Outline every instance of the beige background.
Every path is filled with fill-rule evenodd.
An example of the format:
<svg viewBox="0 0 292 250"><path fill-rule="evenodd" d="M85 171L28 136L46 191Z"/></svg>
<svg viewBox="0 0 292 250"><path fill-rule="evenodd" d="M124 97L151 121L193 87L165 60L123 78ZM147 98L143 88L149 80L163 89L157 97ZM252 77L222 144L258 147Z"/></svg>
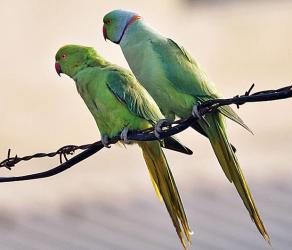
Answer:
<svg viewBox="0 0 292 250"><path fill-rule="evenodd" d="M200 4L177 0L151 1L42 1L13 1L1 1L0 16L1 45L0 76L1 91L0 96L0 158L4 160L8 147L20 156L41 151L52 151L66 144L81 144L98 140L99 134L93 119L75 90L74 82L66 76L58 78L54 68L54 55L60 46L71 43L94 46L103 56L115 63L128 67L118 46L103 40L101 31L103 15L112 9L121 8L137 11L155 28L183 45L202 65L210 77L226 97L244 93L252 83L256 83L256 90L276 88L290 84L292 80L292 1L227 2ZM48 179L29 182L1 184L0 193L0 213L4 219L17 221L36 213L49 218L75 203L90 207L93 202L130 205L137 200L151 200L165 220L166 227L170 228L168 236L174 238L174 234L163 207L157 204L140 151L135 147L123 148L116 146L111 149L103 151L64 173ZM243 105L238 112L255 133L254 137L230 122L229 131L230 139L237 148L240 161L268 228L276 234L281 229L269 216L279 211L268 209L275 204L274 198L262 199L272 193L281 198L278 202L287 208L281 212L284 219L290 218L291 223L279 244L287 241L292 232L292 218L288 213L292 208L284 203L291 201L292 156L291 152L292 134L291 99L269 103ZM195 215L190 217L190 224L199 232L206 222L210 224L216 217L216 213L209 214L205 220L200 220L200 214L192 211L192 203L200 203L201 207L209 206L203 191L220 194L224 199L219 199L211 206L219 204L225 210L229 200L235 202L232 211L223 213L227 218L234 210L242 220L239 224L247 226L252 240L261 241L233 188L226 180L207 141L191 129L180 135L181 140L194 150L194 155L190 157L169 152L167 154L186 207ZM40 171L59 163L55 160L32 161L19 167L11 172L2 168L1 175L13 175ZM203 244L215 233L206 229L206 239L200 239L200 234L192 237L195 246L197 236ZM232 249L229 241L222 242L222 249ZM282 189L277 189L277 184L287 190L287 196L282 197ZM95 244L83 246L88 249L96 249ZM136 226L143 229L143 222ZM14 246L7 243L8 250ZM47 249L59 247L55 244ZM152 225L156 222L153 214ZM228 225L228 219L222 226Z"/></svg>

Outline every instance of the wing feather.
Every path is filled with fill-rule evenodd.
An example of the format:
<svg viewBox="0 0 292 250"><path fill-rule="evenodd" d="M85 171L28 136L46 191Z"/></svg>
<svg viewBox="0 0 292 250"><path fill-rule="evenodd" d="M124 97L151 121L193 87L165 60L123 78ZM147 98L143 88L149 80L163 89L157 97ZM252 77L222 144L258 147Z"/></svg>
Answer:
<svg viewBox="0 0 292 250"><path fill-rule="evenodd" d="M164 118L160 110L153 99L145 89L141 86L133 75L123 70L113 70L109 75L107 81L107 86L118 99L127 106L130 111L136 115L147 120L153 124L159 120Z"/></svg>

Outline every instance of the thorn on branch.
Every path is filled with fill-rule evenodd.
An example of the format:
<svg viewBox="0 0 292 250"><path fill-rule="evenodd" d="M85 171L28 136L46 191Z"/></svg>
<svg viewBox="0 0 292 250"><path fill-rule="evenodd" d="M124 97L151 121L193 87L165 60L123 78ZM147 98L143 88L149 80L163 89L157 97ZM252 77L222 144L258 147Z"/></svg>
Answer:
<svg viewBox="0 0 292 250"><path fill-rule="evenodd" d="M8 149L7 159L5 159L2 163L1 161L0 167L4 167L8 169L8 170L12 170L12 166L13 168L19 161L18 162L18 157L16 154L15 157L11 157L11 149Z"/></svg>
<svg viewBox="0 0 292 250"><path fill-rule="evenodd" d="M255 86L254 82L249 89L249 90L245 92L245 96L249 96L251 92Z"/></svg>
<svg viewBox="0 0 292 250"><path fill-rule="evenodd" d="M248 97L246 96L250 96L251 92L255 86L254 82L248 90L247 90L243 96ZM240 107L240 105L246 104L245 103L244 101L243 101L241 102L239 102L235 103L235 104L238 110ZM241 96L237 95L232 98L236 99L239 99L240 97Z"/></svg>
<svg viewBox="0 0 292 250"><path fill-rule="evenodd" d="M73 155L78 148L78 146L72 145L68 145L66 146L65 146L61 148L56 152L59 156L60 164L64 163L63 162L63 157L67 163L68 160L67 155Z"/></svg>
<svg viewBox="0 0 292 250"><path fill-rule="evenodd" d="M235 104L238 110L240 107L240 105L245 104L243 102L241 103L237 103ZM237 99L239 98L239 95L237 95L232 98Z"/></svg>
<svg viewBox="0 0 292 250"><path fill-rule="evenodd" d="M11 149L8 149L8 152L7 159L10 159L11 151ZM5 167L9 170L11 170L11 168L8 163L8 160L7 163L6 162Z"/></svg>

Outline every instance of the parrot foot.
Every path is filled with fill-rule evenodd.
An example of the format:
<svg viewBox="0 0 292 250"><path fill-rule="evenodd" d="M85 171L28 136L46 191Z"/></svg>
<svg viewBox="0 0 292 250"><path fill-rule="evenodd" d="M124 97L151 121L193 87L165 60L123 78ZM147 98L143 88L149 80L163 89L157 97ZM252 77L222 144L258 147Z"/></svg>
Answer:
<svg viewBox="0 0 292 250"><path fill-rule="evenodd" d="M192 115L199 120L202 120L205 124L206 125L208 126L206 127L210 127L210 125L207 120L206 120L204 116L201 115L198 109L198 105L194 105L192 111Z"/></svg>
<svg viewBox="0 0 292 250"><path fill-rule="evenodd" d="M121 133L120 136L121 140L123 140L125 144L130 144L128 137L128 134L129 130L126 126Z"/></svg>
<svg viewBox="0 0 292 250"><path fill-rule="evenodd" d="M198 106L196 105L194 105L192 110L192 114L195 118L200 119L202 119L203 118L198 109Z"/></svg>
<svg viewBox="0 0 292 250"><path fill-rule="evenodd" d="M172 120L168 119L163 119L159 120L156 124L154 128L154 133L157 139L158 138L159 140L160 136L160 135L163 131L162 127L170 126L172 124Z"/></svg>
<svg viewBox="0 0 292 250"><path fill-rule="evenodd" d="M104 147L108 148L112 148L111 147L109 144L109 137L105 135L102 135L101 140L101 141L104 146Z"/></svg>

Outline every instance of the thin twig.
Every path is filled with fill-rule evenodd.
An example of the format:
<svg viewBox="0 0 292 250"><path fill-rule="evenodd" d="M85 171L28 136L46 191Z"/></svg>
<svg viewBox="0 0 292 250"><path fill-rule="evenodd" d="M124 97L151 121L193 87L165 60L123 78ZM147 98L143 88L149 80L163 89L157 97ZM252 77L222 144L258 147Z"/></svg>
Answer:
<svg viewBox="0 0 292 250"><path fill-rule="evenodd" d="M11 149L8 150L8 157L0 163L0 168L3 167L10 169L20 162L23 161L28 161L35 158L54 157L59 156L61 165L58 166L47 171L29 175L14 177L0 177L0 182L7 182L45 178L62 172L99 151L104 147L100 140L94 143L78 146L72 145L68 145L61 148L54 152L48 153L38 153L30 156L20 157L16 156L11 158ZM258 92L251 94L252 89L254 88L254 83L245 94L240 96L236 96L232 98L222 99L212 99L203 103L198 105L198 110L200 115L203 116L208 113L215 112L218 108L222 106L234 104L239 108L239 106L249 102L260 102L284 99L292 97L292 85L274 90L267 90ZM190 116L190 117L172 122L170 126L165 127L160 134L159 140L172 136L183 131L199 119L196 117ZM128 139L135 141L149 141L158 140L153 131L155 130L152 128L139 131L130 131L128 134ZM117 143L120 139L119 134L109 140L109 145ZM68 160L67 156L74 154L76 150L85 150L81 153ZM64 157L65 161L62 164Z"/></svg>

